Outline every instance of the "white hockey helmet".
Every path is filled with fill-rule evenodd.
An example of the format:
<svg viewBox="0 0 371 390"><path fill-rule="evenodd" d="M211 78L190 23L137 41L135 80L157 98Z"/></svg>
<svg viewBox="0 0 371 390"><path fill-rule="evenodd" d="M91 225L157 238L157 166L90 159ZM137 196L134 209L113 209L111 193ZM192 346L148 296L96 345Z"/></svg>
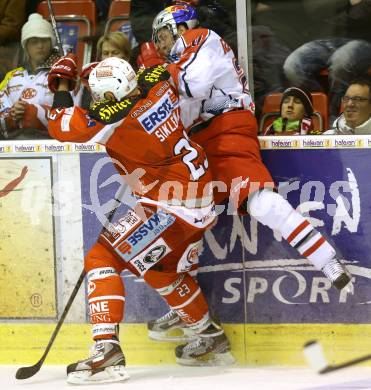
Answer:
<svg viewBox="0 0 371 390"><path fill-rule="evenodd" d="M91 90L92 96L95 101L104 100L106 92L111 92L117 100L120 100L134 90L137 86L136 74L130 64L126 61L122 59L114 57L110 57L100 62L90 73L88 82Z"/></svg>
<svg viewBox="0 0 371 390"><path fill-rule="evenodd" d="M198 17L196 9L187 4L180 5L176 5L170 6L166 8L157 15L154 20L152 26L153 33L152 38L155 43L157 39L157 34L159 30L165 27L169 29L169 30L175 38L178 32L177 27L178 25L183 24L189 29L195 28L198 24Z"/></svg>

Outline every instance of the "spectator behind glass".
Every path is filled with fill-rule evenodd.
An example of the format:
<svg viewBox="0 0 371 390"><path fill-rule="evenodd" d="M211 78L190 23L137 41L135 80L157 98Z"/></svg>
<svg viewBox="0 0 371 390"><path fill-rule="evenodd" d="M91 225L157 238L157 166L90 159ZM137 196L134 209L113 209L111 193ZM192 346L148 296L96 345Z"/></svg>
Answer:
<svg viewBox="0 0 371 390"><path fill-rule="evenodd" d="M294 87L290 87L283 92L280 108L280 117L276 119L273 123L266 128L264 135L307 135L313 128L313 123L312 119L313 111L313 106L311 94L309 92L299 88Z"/></svg>
<svg viewBox="0 0 371 390"><path fill-rule="evenodd" d="M26 0L0 0L0 45L3 45L18 40L20 35L22 25L25 19L25 14Z"/></svg>
<svg viewBox="0 0 371 390"><path fill-rule="evenodd" d="M20 36L21 28L26 19L26 0L0 0L0 81L5 77L6 73L18 65L20 48L19 40Z"/></svg>
<svg viewBox="0 0 371 390"><path fill-rule="evenodd" d="M252 16L252 25L251 34L252 42L254 89L254 99L256 106L256 116L259 117L264 103L265 96L270 93L275 92L282 92L290 85L298 85L294 83L288 84L283 71L283 65L288 55L299 46L310 39L308 32L308 22L303 5L301 0L251 0Z"/></svg>
<svg viewBox="0 0 371 390"><path fill-rule="evenodd" d="M127 61L129 60L131 53L131 46L128 37L122 32L117 31L115 32L110 32L100 37L97 43L97 58L99 61L105 59L109 57L115 57L123 59Z"/></svg>
<svg viewBox="0 0 371 390"><path fill-rule="evenodd" d="M91 72L100 61L110 57L116 57L128 61L131 54L131 44L126 34L119 31L109 32L100 37L97 43L97 58L98 62L94 62L87 64L84 66L80 75L80 79L83 87L81 107L85 109L89 108L92 102L92 99L88 82L89 76Z"/></svg>
<svg viewBox="0 0 371 390"><path fill-rule="evenodd" d="M284 64L284 73L291 84L305 87L313 91L323 91L322 86L316 77L322 69L328 68L329 76L330 120L333 120L338 115L341 99L347 87L352 79L365 76L371 63L371 31L370 27L371 7L371 0L339 0L325 1L303 0L308 17L312 18L311 40L298 48L288 56Z"/></svg>
<svg viewBox="0 0 371 390"><path fill-rule="evenodd" d="M325 132L324 134L344 135L351 134L359 135L366 134L371 134L371 82L366 79L358 79L353 81L352 81L347 89L345 94L342 98L343 112L333 123L333 128Z"/></svg>
<svg viewBox="0 0 371 390"><path fill-rule="evenodd" d="M22 28L21 41L25 56L24 66L8 72L5 78L0 85L0 131L3 138L15 138L19 139L38 138L48 138L47 125L47 119L48 111L52 103L53 95L49 90L47 84L47 76L52 64L58 57L56 53L52 50L55 44L55 38L51 24L36 13L30 15L28 20Z"/></svg>

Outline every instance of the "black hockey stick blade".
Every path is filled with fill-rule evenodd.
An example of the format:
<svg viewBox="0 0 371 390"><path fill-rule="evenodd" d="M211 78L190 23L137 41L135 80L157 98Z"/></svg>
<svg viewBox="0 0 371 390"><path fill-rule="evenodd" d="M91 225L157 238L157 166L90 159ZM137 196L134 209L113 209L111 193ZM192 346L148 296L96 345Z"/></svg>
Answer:
<svg viewBox="0 0 371 390"><path fill-rule="evenodd" d="M320 374L324 374L332 372L355 365L371 359L371 354L365 355L339 364L333 365L329 365L325 357L321 344L316 341L310 341L304 345L304 354L310 366L314 369Z"/></svg>
<svg viewBox="0 0 371 390"><path fill-rule="evenodd" d="M85 275L85 270L83 269L77 282L71 294L69 299L53 333L45 350L41 358L35 365L26 367L21 367L17 370L16 375L16 379L27 379L31 377L37 373L40 369L49 352L60 329L62 325L77 294L80 287L83 282Z"/></svg>
<svg viewBox="0 0 371 390"><path fill-rule="evenodd" d="M35 375L40 369L44 360L42 360L40 359L35 365L27 367L22 367L17 370L15 377L20 380L23 379L27 379Z"/></svg>

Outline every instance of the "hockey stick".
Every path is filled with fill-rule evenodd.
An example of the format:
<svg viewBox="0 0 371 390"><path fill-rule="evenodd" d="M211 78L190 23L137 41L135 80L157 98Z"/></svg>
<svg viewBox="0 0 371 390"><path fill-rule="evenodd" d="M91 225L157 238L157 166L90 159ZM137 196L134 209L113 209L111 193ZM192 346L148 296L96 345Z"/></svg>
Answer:
<svg viewBox="0 0 371 390"><path fill-rule="evenodd" d="M53 332L48 344L42 356L39 361L35 364L31 366L24 367L20 367L17 371L15 375L16 379L27 379L35 375L39 371L45 360L63 323L76 296L85 277L85 270L83 269L75 286L72 292L61 316L58 322L56 327ZM115 200L119 202L110 212L108 216L108 221L110 224L116 210L121 203L117 198Z"/></svg>
<svg viewBox="0 0 371 390"><path fill-rule="evenodd" d="M65 54L63 48L62 42L59 34L56 22L55 16L52 5L51 0L47 0L48 7L52 26L56 39L58 47L59 53L62 56L66 55Z"/></svg>
<svg viewBox="0 0 371 390"><path fill-rule="evenodd" d="M63 323L65 318L69 311L83 281L85 276L85 270L83 269L77 282L71 294L69 299L53 333L45 350L41 358L35 365L26 367L22 367L17 370L16 375L16 379L26 379L31 377L35 375L40 369L49 352L58 333Z"/></svg>
<svg viewBox="0 0 371 390"><path fill-rule="evenodd" d="M371 354L365 355L355 359L353 359L343 363L334 365L329 365L325 357L323 349L320 343L316 341L310 341L304 345L304 354L309 365L314 369L320 374L324 374L352 366L371 359Z"/></svg>

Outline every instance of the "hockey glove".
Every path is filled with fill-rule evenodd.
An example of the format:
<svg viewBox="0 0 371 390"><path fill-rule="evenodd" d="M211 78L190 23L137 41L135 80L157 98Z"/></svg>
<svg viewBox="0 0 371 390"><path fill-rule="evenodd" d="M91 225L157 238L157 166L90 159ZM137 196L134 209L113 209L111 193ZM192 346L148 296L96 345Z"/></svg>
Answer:
<svg viewBox="0 0 371 390"><path fill-rule="evenodd" d="M167 61L162 57L161 57L156 48L154 43L152 42L146 42L140 45L140 54L137 58L137 64L139 68L143 68L152 67L158 65L163 64Z"/></svg>
<svg viewBox="0 0 371 390"><path fill-rule="evenodd" d="M88 80L91 72L99 63L100 62L92 62L83 66L82 70L80 74L80 78L81 82L84 87L89 88Z"/></svg>
<svg viewBox="0 0 371 390"><path fill-rule="evenodd" d="M69 90L74 90L77 80L77 57L71 53L63 57L62 57L54 63L49 73L48 78L48 86L50 90L54 93L58 90L59 80L64 79L69 81Z"/></svg>

